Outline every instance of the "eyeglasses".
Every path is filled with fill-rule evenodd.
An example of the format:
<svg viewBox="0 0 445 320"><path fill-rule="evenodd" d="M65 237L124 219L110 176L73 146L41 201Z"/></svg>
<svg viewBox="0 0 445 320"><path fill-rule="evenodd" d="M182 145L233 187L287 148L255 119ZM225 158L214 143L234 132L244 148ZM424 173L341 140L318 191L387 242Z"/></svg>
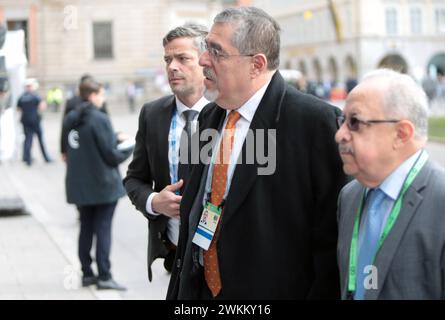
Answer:
<svg viewBox="0 0 445 320"><path fill-rule="evenodd" d="M224 53L221 50L211 46L211 44L210 46L206 40L205 43L205 50L207 50L212 60L219 61L220 61L221 58L238 57L252 57L255 55L253 54L246 54L232 55Z"/></svg>
<svg viewBox="0 0 445 320"><path fill-rule="evenodd" d="M350 131L359 131L361 123L363 125L368 125L384 123L396 123L402 121L393 119L389 120L361 120L354 116L347 118L344 116L338 116L337 119L337 123L339 128L346 122L347 126Z"/></svg>

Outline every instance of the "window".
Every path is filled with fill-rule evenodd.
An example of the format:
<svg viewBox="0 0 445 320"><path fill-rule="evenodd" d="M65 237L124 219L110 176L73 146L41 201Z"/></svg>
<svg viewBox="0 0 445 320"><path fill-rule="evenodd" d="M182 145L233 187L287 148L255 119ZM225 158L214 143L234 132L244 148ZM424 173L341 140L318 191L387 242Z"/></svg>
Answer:
<svg viewBox="0 0 445 320"><path fill-rule="evenodd" d="M386 31L388 35L394 35L398 33L398 27L397 14L397 10L394 8L387 8L385 13L386 23Z"/></svg>
<svg viewBox="0 0 445 320"><path fill-rule="evenodd" d="M93 35L94 57L96 59L102 59L113 58L113 47L112 26L112 22L93 22Z"/></svg>
<svg viewBox="0 0 445 320"><path fill-rule="evenodd" d="M411 33L414 34L421 34L422 32L422 13L420 8L411 8L410 12L411 28Z"/></svg>
<svg viewBox="0 0 445 320"><path fill-rule="evenodd" d="M441 33L445 33L445 8L440 8L435 10L435 17L436 31Z"/></svg>

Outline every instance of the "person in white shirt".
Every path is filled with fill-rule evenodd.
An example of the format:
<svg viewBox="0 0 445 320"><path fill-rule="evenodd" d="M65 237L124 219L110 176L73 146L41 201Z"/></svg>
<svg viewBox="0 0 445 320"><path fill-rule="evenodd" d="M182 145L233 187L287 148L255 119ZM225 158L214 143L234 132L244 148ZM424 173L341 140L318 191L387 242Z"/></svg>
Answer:
<svg viewBox="0 0 445 320"><path fill-rule="evenodd" d="M188 179L190 166L190 160L186 163L178 162L180 158L188 156L191 137L195 130L199 113L208 102L203 96L204 89L202 67L198 65L199 55L204 51L204 39L207 34L206 27L195 24L187 24L173 29L163 38L164 57L169 84L174 95L170 95L144 105L141 109L134 153L125 178L124 183L128 196L137 209L148 219L149 226L148 255L148 275L150 282L152 278L151 265L156 258L165 258L164 266L167 271L171 271L175 254L179 231L179 207L183 191Z"/></svg>
<svg viewBox="0 0 445 320"><path fill-rule="evenodd" d="M280 28L276 21L261 9L250 7L226 8L217 15L206 39L207 50L200 56L200 63L204 68L206 90L204 96L213 101L210 109L203 112L200 123L200 164L195 164L180 206L180 237L168 292L167 299L335 299L340 297L336 253L337 226L336 221L336 202L339 191L346 182L334 137L337 128L336 117L340 110L314 97L302 93L286 84L278 69L280 53ZM218 131L219 137L206 140L206 132ZM208 143L212 149L211 155L206 152Z"/></svg>
<svg viewBox="0 0 445 320"><path fill-rule="evenodd" d="M345 173L355 178L342 189L338 202L339 239L337 251L342 299L367 300L439 300L445 298L445 233L444 206L445 190L445 170L429 158L425 148L428 138L428 100L425 93L412 77L387 69L377 69L365 75L358 86L349 94L343 111L344 115L338 118L339 129L336 136Z"/></svg>

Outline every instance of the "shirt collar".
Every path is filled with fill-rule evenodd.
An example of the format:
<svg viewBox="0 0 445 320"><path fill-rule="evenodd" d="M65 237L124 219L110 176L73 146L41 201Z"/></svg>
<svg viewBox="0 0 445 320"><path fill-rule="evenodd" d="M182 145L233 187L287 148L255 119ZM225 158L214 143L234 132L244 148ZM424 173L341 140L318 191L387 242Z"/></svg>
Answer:
<svg viewBox="0 0 445 320"><path fill-rule="evenodd" d="M387 196L394 200L396 200L398 197L405 181L411 169L421 154L422 150L420 150L406 160L398 167L387 177L385 179L379 187Z"/></svg>
<svg viewBox="0 0 445 320"><path fill-rule="evenodd" d="M184 111L189 110L194 110L199 112L210 102L204 97L202 97L190 108L183 104L175 95L176 105L178 116L181 116Z"/></svg>
<svg viewBox="0 0 445 320"><path fill-rule="evenodd" d="M248 101L235 111L239 112L242 117L250 123L251 122L260 103L264 95L271 80L270 80L262 86ZM228 113L232 110L227 110L227 115L229 114Z"/></svg>

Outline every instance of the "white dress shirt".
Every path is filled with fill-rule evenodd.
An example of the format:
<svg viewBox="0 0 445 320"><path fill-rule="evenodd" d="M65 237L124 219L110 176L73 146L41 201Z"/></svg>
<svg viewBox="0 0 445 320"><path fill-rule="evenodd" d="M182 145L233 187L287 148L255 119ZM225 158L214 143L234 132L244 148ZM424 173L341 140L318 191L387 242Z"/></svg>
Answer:
<svg viewBox="0 0 445 320"><path fill-rule="evenodd" d="M235 168L236 165L249 129L253 118L270 82L270 79L266 84L261 87L246 103L236 110L241 116L237 122L236 121L233 146L227 173L226 193L228 193ZM213 165L219 152L219 148L223 134L223 132L228 120L228 115L232 110L227 110L225 119L216 146L219 146L213 151L211 164L209 167L209 173L207 177L206 186L211 186L211 181L213 169ZM204 265L203 256L203 249L200 247L199 261L201 265ZM202 202L204 206L207 199L208 201L206 192L205 191ZM243 159L244 162L247 159Z"/></svg>
<svg viewBox="0 0 445 320"><path fill-rule="evenodd" d="M182 132L185 126L186 122L184 117L183 112L187 110L192 110L199 111L192 122L192 133L196 131L197 121L199 113L209 102L208 100L203 97L194 105L190 108L185 105L176 97L176 126L175 135L176 141L180 141ZM167 236L171 242L175 245L177 245L179 236L179 219L170 218L168 222ZM149 214L156 215L160 214L153 211L152 204L153 199L158 193L153 191L148 198L146 204L146 210ZM179 142L176 145L176 150L172 150L169 146L169 154L168 159L178 158L179 154ZM177 177L177 173L170 172L171 181L173 181L173 177ZM171 154L174 152L175 153L175 157ZM176 170L177 172L177 165Z"/></svg>
<svg viewBox="0 0 445 320"><path fill-rule="evenodd" d="M241 116L237 122L236 121L233 146L228 167L227 177L226 192L227 193L230 187L234 171L245 140L253 118L258 107L265 93L270 82L270 79L266 84L261 87L246 103L236 110ZM232 110L226 110L226 117L221 130L217 144L218 148L215 149L212 155L212 164L209 168L209 173L213 172L213 164L219 152L219 148L223 134L223 132L228 120L228 115ZM211 174L209 174L208 176L206 185L211 185ZM206 195L204 195L204 202L205 200ZM243 159L244 162L247 159Z"/></svg>

